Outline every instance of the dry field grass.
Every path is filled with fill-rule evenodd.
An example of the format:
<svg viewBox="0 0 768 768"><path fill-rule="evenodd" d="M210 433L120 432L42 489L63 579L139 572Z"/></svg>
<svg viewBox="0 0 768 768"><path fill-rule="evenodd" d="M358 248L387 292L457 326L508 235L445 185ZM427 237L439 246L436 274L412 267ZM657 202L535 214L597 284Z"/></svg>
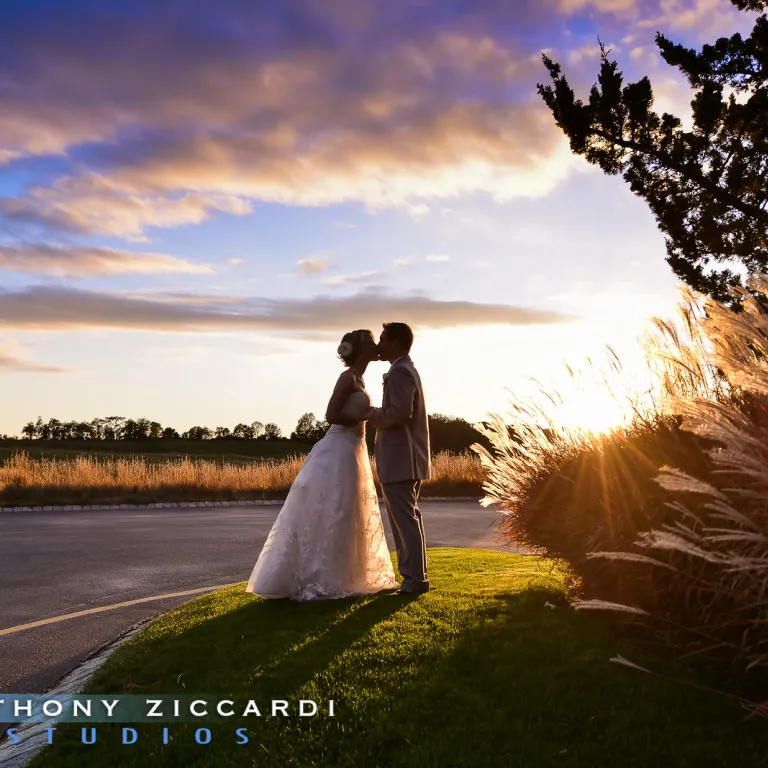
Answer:
<svg viewBox="0 0 768 768"><path fill-rule="evenodd" d="M284 497L302 465L304 456L239 463L186 458L151 461L141 458L83 457L60 459L32 458L23 451L12 455L0 468L0 505L37 505L97 503L146 503L155 501L240 500ZM433 478L424 486L423 495L479 495L485 472L477 456L467 453L457 455L444 452L433 457Z"/></svg>

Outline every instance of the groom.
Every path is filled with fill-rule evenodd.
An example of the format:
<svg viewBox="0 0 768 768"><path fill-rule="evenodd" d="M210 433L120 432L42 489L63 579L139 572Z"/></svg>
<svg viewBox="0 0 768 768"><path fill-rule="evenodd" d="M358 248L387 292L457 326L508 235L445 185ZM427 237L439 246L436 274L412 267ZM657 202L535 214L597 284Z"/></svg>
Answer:
<svg viewBox="0 0 768 768"><path fill-rule="evenodd" d="M377 470L396 545L399 570L404 578L399 593L412 594L427 592L430 586L426 573L426 550L424 529L418 501L421 482L430 478L431 465L428 420L421 380L409 354L413 341L413 331L404 323L384 323L378 346L380 359L391 363L388 373L384 375L383 407L370 411L370 423L376 427L375 452Z"/></svg>

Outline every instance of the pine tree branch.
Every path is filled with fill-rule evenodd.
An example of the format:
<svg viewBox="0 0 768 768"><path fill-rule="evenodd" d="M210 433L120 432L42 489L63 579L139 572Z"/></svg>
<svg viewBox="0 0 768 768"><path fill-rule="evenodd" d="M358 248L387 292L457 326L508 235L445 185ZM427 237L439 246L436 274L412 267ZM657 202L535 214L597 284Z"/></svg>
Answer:
<svg viewBox="0 0 768 768"><path fill-rule="evenodd" d="M593 134L623 148L644 154L655 159L659 162L676 171L686 178L690 178L716 198L721 200L748 217L752 217L760 220L764 219L768 227L768 218L763 210L745 202L705 177L697 166L684 166L674 161L670 156L657 152L651 148L626 139L613 136L597 128L590 128Z"/></svg>

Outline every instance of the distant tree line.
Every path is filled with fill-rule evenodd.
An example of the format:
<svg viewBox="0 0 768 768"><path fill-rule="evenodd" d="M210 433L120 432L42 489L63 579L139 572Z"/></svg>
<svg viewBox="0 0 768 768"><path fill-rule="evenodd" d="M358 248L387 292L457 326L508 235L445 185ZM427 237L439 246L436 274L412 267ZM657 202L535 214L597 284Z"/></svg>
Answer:
<svg viewBox="0 0 768 768"><path fill-rule="evenodd" d="M69 421L65 422L53 418L44 423L39 416L36 422L28 422L21 431L23 436L28 439L53 440L126 440L171 439L176 438L197 440L211 439L284 440L279 426L273 423L264 424L258 421L249 424L241 423L235 426L233 431L226 427L218 427L214 430L204 426L193 426L181 434L171 427L163 427L161 423L142 418L136 420L117 416L111 416L104 418L96 418L88 422Z"/></svg>
<svg viewBox="0 0 768 768"><path fill-rule="evenodd" d="M289 437L284 437L278 424L255 421L250 424L239 423L232 429L221 426L214 429L204 426L193 426L181 433L170 427L163 427L161 423L143 418L133 419L117 416L93 419L89 422L63 421L53 418L44 423L40 416L36 422L28 422L21 431L24 438L31 440L62 441L73 440L123 440L128 441L162 439L213 440L247 440L280 441L288 440L310 444L318 442L328 431L329 425L326 421L317 419L313 413L305 413L300 417L294 430ZM433 452L444 450L459 452L468 449L475 441L487 445L486 440L465 420L440 414L429 415L430 438ZM375 430L369 429L368 434L368 446L372 448ZM10 439L8 435L0 438Z"/></svg>

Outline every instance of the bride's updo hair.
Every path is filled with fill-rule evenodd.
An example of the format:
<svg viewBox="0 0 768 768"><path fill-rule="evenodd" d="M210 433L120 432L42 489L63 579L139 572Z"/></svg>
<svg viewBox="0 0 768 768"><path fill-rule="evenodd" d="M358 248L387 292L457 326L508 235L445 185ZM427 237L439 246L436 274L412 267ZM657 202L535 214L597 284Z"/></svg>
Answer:
<svg viewBox="0 0 768 768"><path fill-rule="evenodd" d="M337 350L338 356L346 366L352 365L357 359L364 344L368 341L375 343L373 333L369 330L356 330L345 334Z"/></svg>

